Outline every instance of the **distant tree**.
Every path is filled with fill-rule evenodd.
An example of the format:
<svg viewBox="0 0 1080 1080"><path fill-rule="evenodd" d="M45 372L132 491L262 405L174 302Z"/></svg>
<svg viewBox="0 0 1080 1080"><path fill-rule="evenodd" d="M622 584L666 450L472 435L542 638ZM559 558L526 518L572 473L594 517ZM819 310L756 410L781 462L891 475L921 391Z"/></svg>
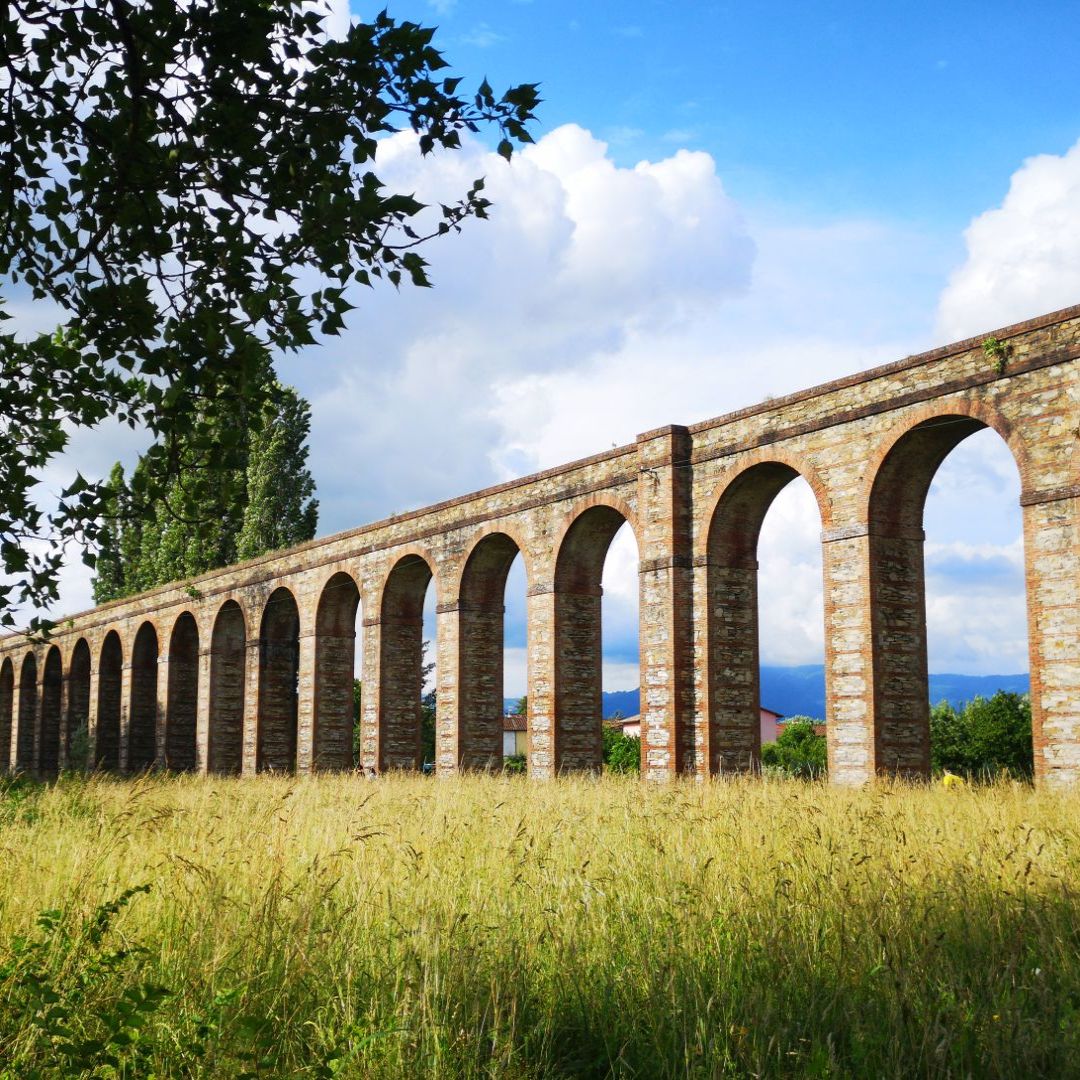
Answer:
<svg viewBox="0 0 1080 1080"><path fill-rule="evenodd" d="M269 392L261 414L249 419L227 399L205 407L199 417L198 442L228 431L235 440L237 428L245 424L236 468L200 468L198 451L188 457L186 444L177 450L188 466L161 493L147 482L148 462L141 458L128 483L118 463L111 472L104 529L94 581L94 602L101 603L160 585L193 577L213 569L311 539L316 532L318 505L313 497L314 482L307 465L310 409L293 389L281 385L268 372ZM201 509L195 521L184 516L184 507L194 499Z"/></svg>
<svg viewBox="0 0 1080 1080"><path fill-rule="evenodd" d="M99 536L99 550L92 581L93 597L97 605L124 595L125 579L122 549L123 527L129 517L123 502L127 494L122 465L117 461L110 474L108 484L109 494L104 504L103 522Z"/></svg>
<svg viewBox="0 0 1080 1080"><path fill-rule="evenodd" d="M639 773L641 768L641 739L628 735L614 723L604 722L603 727L603 758L606 771L613 773ZM612 719L622 719L617 713Z"/></svg>
<svg viewBox="0 0 1080 1080"><path fill-rule="evenodd" d="M242 560L291 546L314 537L317 526L318 504L314 498L315 484L306 464L308 454L307 441L310 429L310 406L293 388L276 383L264 422L253 434L246 470L246 503L236 547L237 557Z"/></svg>
<svg viewBox="0 0 1080 1080"><path fill-rule="evenodd" d="M827 742L824 736L816 734L814 730L815 721L805 716L795 716L785 721L775 743L764 743L761 752L761 761L764 768L777 770L788 776L808 779L823 776L827 770Z"/></svg>
<svg viewBox="0 0 1080 1080"><path fill-rule="evenodd" d="M935 771L948 771L974 778L991 778L1003 773L1016 778L1029 778L1034 768L1030 696L1000 690L990 698L977 696L957 710L944 700L933 707L930 717L931 764Z"/></svg>
<svg viewBox="0 0 1080 1080"><path fill-rule="evenodd" d="M511 715L520 716L527 716L527 695L522 695L516 702L512 710Z"/></svg>

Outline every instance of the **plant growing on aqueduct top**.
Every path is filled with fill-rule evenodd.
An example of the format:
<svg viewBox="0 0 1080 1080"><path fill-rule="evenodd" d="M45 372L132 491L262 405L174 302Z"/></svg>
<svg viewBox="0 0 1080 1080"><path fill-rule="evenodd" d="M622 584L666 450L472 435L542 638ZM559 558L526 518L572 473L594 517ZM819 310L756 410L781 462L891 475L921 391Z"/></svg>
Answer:
<svg viewBox="0 0 1080 1080"><path fill-rule="evenodd" d="M255 413L268 390L258 375L272 350L294 350L341 330L355 284L429 282L416 246L427 238L409 226L423 208L411 195L387 191L374 171L380 136L404 128L417 132L419 153L458 148L462 131L496 124L503 157L524 140L538 99L535 85L521 85L497 97L485 80L474 95L458 94L459 79L438 76L447 63L431 44L434 31L381 14L370 22L353 22L339 40L329 36L321 13L305 0L189 0L14 0L0 9L0 94L0 276L63 320L63 331L25 339L15 333L0 334L0 484L5 494L0 513L0 625L13 625L12 601L27 600L39 606L55 599L65 541L93 541L107 487L79 477L63 494L57 511L44 512L32 495L37 472L63 449L71 428L91 426L112 415L153 432L150 478L162 486L176 473L178 435L203 453L205 466L228 465L233 447L199 428L200 402L227 394ZM430 236L449 233L488 207L479 180L431 224Z"/></svg>

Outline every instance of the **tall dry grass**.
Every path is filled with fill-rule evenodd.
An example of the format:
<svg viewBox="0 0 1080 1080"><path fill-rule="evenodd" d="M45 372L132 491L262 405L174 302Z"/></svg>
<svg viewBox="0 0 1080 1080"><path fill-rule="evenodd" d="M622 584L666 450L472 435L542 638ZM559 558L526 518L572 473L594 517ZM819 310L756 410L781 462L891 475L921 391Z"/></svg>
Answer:
<svg viewBox="0 0 1080 1080"><path fill-rule="evenodd" d="M312 780L96 779L7 794L0 831L0 1056L10 1076L69 1075L107 1058L123 1076L332 1076L381 1077L1080 1076L1080 795L1055 796L1012 785L959 791L891 785L851 792L814 784L754 780L650 787L614 778L537 784L518 778L427 779L337 776ZM99 906L145 884L113 913Z"/></svg>

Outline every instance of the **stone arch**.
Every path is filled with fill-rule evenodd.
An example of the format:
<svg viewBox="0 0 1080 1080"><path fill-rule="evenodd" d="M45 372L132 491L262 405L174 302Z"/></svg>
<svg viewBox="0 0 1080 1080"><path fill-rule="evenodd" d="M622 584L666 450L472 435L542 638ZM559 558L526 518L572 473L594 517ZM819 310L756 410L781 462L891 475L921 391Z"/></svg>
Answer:
<svg viewBox="0 0 1080 1080"><path fill-rule="evenodd" d="M871 514L875 488L881 490L880 480L900 464L917 464L920 481L925 468L929 468L918 510L919 529L921 527L921 508L937 468L957 445L971 435L985 428L993 429L1008 447L1019 470L1022 500L1031 488L1031 468L1028 451L1019 433L999 410L987 402L969 398L930 402L910 411L885 434L867 462L861 500L868 521Z"/></svg>
<svg viewBox="0 0 1080 1080"><path fill-rule="evenodd" d="M19 771L29 770L33 768L34 730L38 700L38 664L34 652L27 652L22 662L19 679L19 697L15 754L15 769Z"/></svg>
<svg viewBox="0 0 1080 1080"><path fill-rule="evenodd" d="M427 589L434 576L432 565L423 555L411 551L398 558L388 574L381 590L379 618L378 758L380 770L419 768L421 763L421 732L420 699L422 688L423 646L423 610Z"/></svg>
<svg viewBox="0 0 1080 1080"><path fill-rule="evenodd" d="M298 738L298 699L300 618L298 606L292 592L287 587L278 587L267 600L262 613L259 643L259 680L257 769L293 773L296 769Z"/></svg>
<svg viewBox="0 0 1080 1080"><path fill-rule="evenodd" d="M806 481L814 495L823 529L828 529L833 522L832 499L827 485L808 457L789 453L778 447L767 447L738 457L738 465L721 476L697 528L695 556L708 557L712 541L711 532L719 507L728 500L739 487L754 487L763 482L770 471L756 472L759 466L768 466L777 485L770 498L764 490L761 497L769 499L762 508L757 527L758 533L773 499L786 485L798 476ZM782 483L779 478L784 475L788 477ZM752 473L750 480L743 478ZM744 490L742 498L748 498Z"/></svg>
<svg viewBox="0 0 1080 1080"><path fill-rule="evenodd" d="M64 741L69 766L84 768L88 764L84 755L89 735L91 680L91 650L86 638L79 638L72 651L69 664L67 720ZM77 735L82 747L78 760L71 761L72 741Z"/></svg>
<svg viewBox="0 0 1080 1080"><path fill-rule="evenodd" d="M116 630L110 630L105 637L100 650L99 663L97 711L96 729L94 733L94 758L96 767L107 770L119 770L120 763L123 662L123 649L120 637Z"/></svg>
<svg viewBox="0 0 1080 1080"><path fill-rule="evenodd" d="M458 700L457 766L466 769L488 769L502 766L502 740L504 641L504 601L507 578L512 564L522 550L519 542L506 531L487 532L473 544L462 570L458 594L459 631L457 684Z"/></svg>
<svg viewBox="0 0 1080 1080"><path fill-rule="evenodd" d="M758 582L758 543L765 517L780 491L797 478L807 479L821 514L827 514L828 499L820 479L801 462L784 455L755 455L757 460L745 463L720 486L701 531L704 549L699 558L705 565L706 608L705 613L706 760L709 773L753 770L760 759L760 670Z"/></svg>
<svg viewBox="0 0 1080 1080"><path fill-rule="evenodd" d="M164 749L164 763L166 768L177 771L194 771L197 767L197 719L199 668L199 632L195 617L187 610L179 615L174 624L170 639L168 654Z"/></svg>
<svg viewBox="0 0 1080 1080"><path fill-rule="evenodd" d="M129 772L136 773L152 768L157 758L159 637L154 622L146 621L138 628L132 649L129 715L126 768Z"/></svg>
<svg viewBox="0 0 1080 1080"><path fill-rule="evenodd" d="M515 545L522 558L527 581L531 583L534 579L534 557L522 531L515 522L507 520L496 520L476 532L469 541L465 558L456 563L456 574L447 587L447 601L460 596L466 571L473 552L492 536L505 536Z"/></svg>
<svg viewBox="0 0 1080 1080"><path fill-rule="evenodd" d="M242 771L244 734L245 666L247 632L244 611L234 599L228 599L219 608L211 633L210 658L208 753L208 770L215 773L239 775Z"/></svg>
<svg viewBox="0 0 1080 1080"><path fill-rule="evenodd" d="M984 427L994 429L1009 446L1020 473L1022 492L1028 489L1027 455L1001 414L981 402L965 401L933 403L913 413L885 439L874 456L867 479L866 514L868 537L875 767L878 772L919 778L930 775L929 709L923 514L930 486L942 462L959 443Z"/></svg>
<svg viewBox="0 0 1080 1080"><path fill-rule="evenodd" d="M53 644L47 652L43 668L41 684L41 706L39 716L39 732L37 756L37 770L44 774L54 774L59 771L60 763L61 730L63 687L63 663L59 647Z"/></svg>
<svg viewBox="0 0 1080 1080"><path fill-rule="evenodd" d="M579 503L576 512L563 528L556 551L554 575L554 727L553 764L555 771L598 770L602 767L602 641L601 582L606 555L618 529L629 522L637 540L638 534L628 508L618 500L594 497Z"/></svg>
<svg viewBox="0 0 1080 1080"><path fill-rule="evenodd" d="M321 592L316 613L315 640L313 739L313 766L317 769L350 769L353 763L352 744L354 721L353 683L355 668L356 620L361 598L357 583L348 572L338 571L327 580Z"/></svg>
<svg viewBox="0 0 1080 1080"><path fill-rule="evenodd" d="M10 657L5 657L0 664L0 770L8 771L11 767L11 741L15 683L13 662Z"/></svg>

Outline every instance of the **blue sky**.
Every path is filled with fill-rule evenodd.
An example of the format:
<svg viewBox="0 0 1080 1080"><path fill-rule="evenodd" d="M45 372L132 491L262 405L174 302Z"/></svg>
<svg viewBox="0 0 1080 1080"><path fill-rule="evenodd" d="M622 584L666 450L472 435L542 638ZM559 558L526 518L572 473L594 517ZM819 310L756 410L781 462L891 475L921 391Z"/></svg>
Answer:
<svg viewBox="0 0 1080 1080"><path fill-rule="evenodd" d="M1080 132L1080 35L1075 34L1076 5L1064 3L740 3L658 2L592 3L443 0L433 3L391 3L390 13L438 25L446 53L462 72L486 73L495 86L538 80L545 99L540 116L545 129L576 122L610 143L612 157L621 164L662 157L681 146L709 151L730 193L746 206L777 203L810 215L871 214L959 232L973 215L1003 198L1010 174L1023 159L1035 153L1064 153Z"/></svg>
<svg viewBox="0 0 1080 1080"><path fill-rule="evenodd" d="M408 133L381 144L377 173L392 187L433 203L458 197L481 174L494 204L492 217L426 249L436 288L364 291L343 335L278 366L312 404L311 462L321 502L320 534L335 532L602 450L664 423L690 423L1080 301L1080 43L1073 4L947 5L628 3L618 5L511 0L393 0L390 14L440 27L434 41L469 87L486 75L498 91L518 81L543 84L537 144L507 164L493 154L490 135L467 140L461 151L421 160ZM1027 669L1017 471L1001 441L987 431L964 443L942 466L926 507L930 670L1004 674ZM795 482L781 494L765 521L759 554L763 662L794 664L822 661L820 525L809 490ZM632 537L619 536L605 572L605 679L608 690L636 685L636 572ZM75 440L70 457L89 472L135 456L138 440L109 428ZM507 594L507 694L524 690L522 580L517 576ZM63 609L87 607L87 574L75 565L66 576ZM348 0L332 0L336 27L349 17ZM379 10L354 1L353 18ZM41 313L18 312L29 327Z"/></svg>

